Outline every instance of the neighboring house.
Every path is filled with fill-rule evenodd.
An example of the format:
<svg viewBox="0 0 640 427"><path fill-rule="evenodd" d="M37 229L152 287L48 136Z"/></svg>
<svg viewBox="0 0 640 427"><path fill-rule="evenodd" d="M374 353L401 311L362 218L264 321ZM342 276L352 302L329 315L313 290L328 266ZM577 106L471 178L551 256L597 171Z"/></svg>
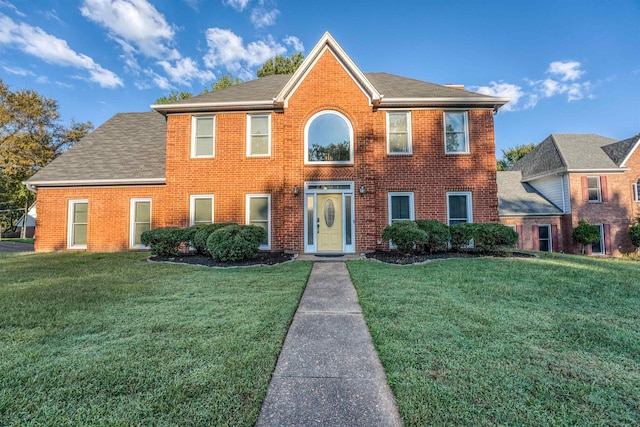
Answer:
<svg viewBox="0 0 640 427"><path fill-rule="evenodd" d="M26 215L27 220L26 223L25 238L33 238L35 234L36 219L37 215L36 210L36 203L34 203L29 209ZM23 215L17 223L16 232L18 236L22 236L22 228L24 225L25 215Z"/></svg>
<svg viewBox="0 0 640 427"><path fill-rule="evenodd" d="M599 227L601 240L587 248L589 254L617 256L634 250L627 233L628 228L640 214L640 152L637 148L640 143L640 135L620 141L591 134L552 134L516 163L510 172L498 172L498 186L500 221L504 224L516 227L520 237L519 247L523 249L556 251L578 253L581 247L573 242L571 235L579 220L584 220Z"/></svg>
<svg viewBox="0 0 640 427"><path fill-rule="evenodd" d="M363 73L327 32L293 75L272 75L170 104L152 106L153 112L116 115L26 182L29 188L37 192L38 212L36 251L67 250L117 251L143 248L139 235L149 228L229 221L263 226L269 233L261 249L312 253L333 252L366 252L385 247L380 232L390 222L405 219L435 219L445 222L498 222L493 113L509 100L383 73Z"/></svg>

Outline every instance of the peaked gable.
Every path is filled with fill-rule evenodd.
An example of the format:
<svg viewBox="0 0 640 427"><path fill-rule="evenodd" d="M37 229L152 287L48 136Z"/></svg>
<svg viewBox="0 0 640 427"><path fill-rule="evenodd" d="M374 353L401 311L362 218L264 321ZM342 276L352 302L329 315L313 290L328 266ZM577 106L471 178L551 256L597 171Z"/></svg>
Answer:
<svg viewBox="0 0 640 427"><path fill-rule="evenodd" d="M626 163L637 148L640 143L640 134L635 136L624 140L619 141L615 143L604 146L602 148L607 154L617 165L624 168Z"/></svg>

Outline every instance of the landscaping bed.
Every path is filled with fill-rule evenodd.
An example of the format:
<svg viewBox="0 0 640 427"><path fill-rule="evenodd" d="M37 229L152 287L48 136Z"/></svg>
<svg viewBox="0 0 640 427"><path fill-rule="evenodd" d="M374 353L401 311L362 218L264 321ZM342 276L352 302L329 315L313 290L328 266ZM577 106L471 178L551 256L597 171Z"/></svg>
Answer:
<svg viewBox="0 0 640 427"><path fill-rule="evenodd" d="M377 260L385 263L403 265L419 264L434 260L457 258L475 258L487 256L498 257L508 257L535 258L536 254L514 251L466 251L462 252L458 251L439 252L429 253L416 253L404 254L397 251L389 251L377 250L366 255L367 258Z"/></svg>
<svg viewBox="0 0 640 427"><path fill-rule="evenodd" d="M170 257L152 256L147 260L154 262L168 262L215 267L236 267L247 266L270 265L277 265L289 261L293 259L293 254L287 254L283 252L260 252L253 258L237 261L222 261L214 259L210 257L198 254L185 254L181 256Z"/></svg>

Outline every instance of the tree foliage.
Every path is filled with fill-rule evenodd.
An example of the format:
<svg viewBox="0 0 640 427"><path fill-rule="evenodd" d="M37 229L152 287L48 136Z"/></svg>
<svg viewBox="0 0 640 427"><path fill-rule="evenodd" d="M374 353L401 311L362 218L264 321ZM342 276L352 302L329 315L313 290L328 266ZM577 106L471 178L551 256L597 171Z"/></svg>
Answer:
<svg viewBox="0 0 640 427"><path fill-rule="evenodd" d="M238 84L243 83L243 80L237 77L234 78L231 73L227 73L220 76L215 82L211 84L211 89L205 88L200 94L212 92L218 90L227 88Z"/></svg>
<svg viewBox="0 0 640 427"><path fill-rule="evenodd" d="M0 210L23 208L34 201L34 196L22 183L86 135L94 127L90 122L80 123L72 120L69 126L62 125L57 100L43 96L32 90L28 89L12 91L0 78Z"/></svg>
<svg viewBox="0 0 640 427"><path fill-rule="evenodd" d="M584 220L579 220L578 225L573 229L572 234L573 240L581 245L581 252L584 256L586 246L594 243L600 240L600 229Z"/></svg>
<svg viewBox="0 0 640 427"><path fill-rule="evenodd" d="M156 99L155 104L170 104L183 99L187 99L193 96L190 92L184 92L186 91L179 92L176 90L172 90L169 94Z"/></svg>
<svg viewBox="0 0 640 427"><path fill-rule="evenodd" d="M629 228L628 233L630 239L632 243L636 248L638 253L640 253L640 217L638 217L635 224L634 224Z"/></svg>
<svg viewBox="0 0 640 427"><path fill-rule="evenodd" d="M275 57L268 60L258 69L256 73L257 77L262 77L275 74L293 74L298 68L304 60L304 56L301 52L297 52L288 57L277 55Z"/></svg>
<svg viewBox="0 0 640 427"><path fill-rule="evenodd" d="M512 167L516 162L527 154L537 145L532 143L528 144L517 145L514 147L506 149L501 149L502 153L502 158L497 161L497 171L505 171Z"/></svg>

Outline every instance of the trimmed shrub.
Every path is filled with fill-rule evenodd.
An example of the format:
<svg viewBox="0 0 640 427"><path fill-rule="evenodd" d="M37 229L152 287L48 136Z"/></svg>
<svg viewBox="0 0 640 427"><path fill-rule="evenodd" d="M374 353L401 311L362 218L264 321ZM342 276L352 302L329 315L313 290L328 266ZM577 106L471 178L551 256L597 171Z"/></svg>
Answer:
<svg viewBox="0 0 640 427"><path fill-rule="evenodd" d="M511 228L502 224L496 223L484 223L480 224L476 224L474 228L473 238L474 242L474 247L486 251L494 251L499 248L512 247L517 244L518 238L517 232Z"/></svg>
<svg viewBox="0 0 640 427"><path fill-rule="evenodd" d="M150 230L143 232L141 236L141 241L144 245L149 246L152 254L159 256L175 256L179 255L179 250L181 245L185 240L184 234L185 229L176 227L164 227Z"/></svg>
<svg viewBox="0 0 640 427"><path fill-rule="evenodd" d="M446 251L451 238L449 227L445 224L436 220L415 220L416 223L420 229L424 231L427 235L426 239L423 243L424 249L430 253L437 251Z"/></svg>
<svg viewBox="0 0 640 427"><path fill-rule="evenodd" d="M210 235L215 231L219 229L236 223L215 223L213 224L208 224L200 226L193 226L195 227L199 227L193 234L193 236L190 241L192 246L196 249L197 253L204 255L211 255L207 247L207 241Z"/></svg>
<svg viewBox="0 0 640 427"><path fill-rule="evenodd" d="M193 225L184 229L184 234L185 242L188 242L190 245L195 247L193 244L193 240L196 233L206 226L211 225L209 224L196 224L198 225Z"/></svg>
<svg viewBox="0 0 640 427"><path fill-rule="evenodd" d="M404 254L408 254L415 251L417 246L424 243L427 239L427 234L424 230L420 229L415 221L397 221L385 227L382 232L382 237L385 241L389 241L400 252Z"/></svg>
<svg viewBox="0 0 640 427"><path fill-rule="evenodd" d="M470 244L474 236L477 224L473 223L460 223L449 227L450 232L451 236L451 243L452 249L460 251L461 250L467 250L471 248Z"/></svg>
<svg viewBox="0 0 640 427"><path fill-rule="evenodd" d="M592 244L596 242L600 239L600 231L599 227L590 224L585 220L579 220L578 225L572 230L572 234L573 240L581 245L581 252L584 256L586 246Z"/></svg>
<svg viewBox="0 0 640 427"><path fill-rule="evenodd" d="M628 234L630 239L632 243L636 248L637 252L640 253L640 217L636 219L636 223L631 226L628 230Z"/></svg>
<svg viewBox="0 0 640 427"><path fill-rule="evenodd" d="M212 257L221 261L240 261L255 257L261 244L267 236L267 232L264 228L252 225L242 225L232 224L218 229L211 233L207 240L207 248Z"/></svg>

